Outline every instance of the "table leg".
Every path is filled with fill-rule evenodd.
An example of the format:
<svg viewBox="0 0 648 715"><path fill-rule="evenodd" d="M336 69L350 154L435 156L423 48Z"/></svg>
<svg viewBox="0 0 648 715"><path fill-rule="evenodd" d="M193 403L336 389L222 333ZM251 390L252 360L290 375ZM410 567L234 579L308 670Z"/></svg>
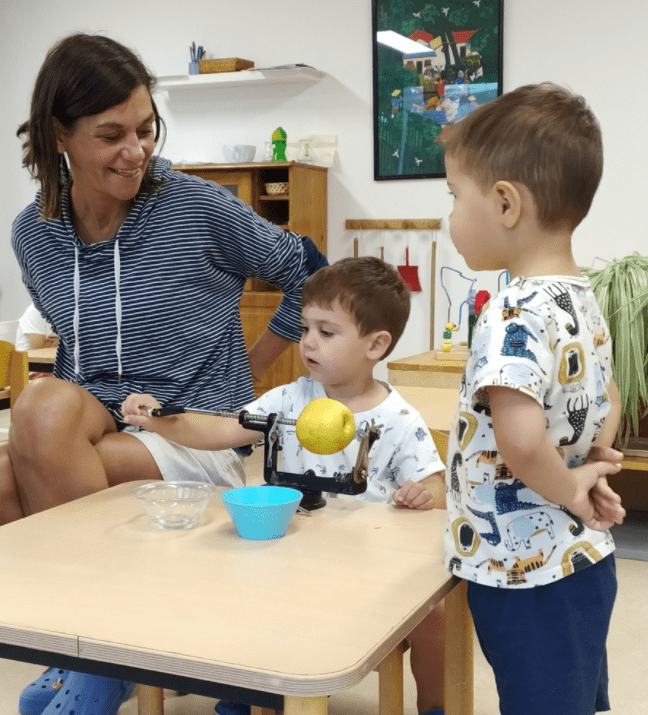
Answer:
<svg viewBox="0 0 648 715"><path fill-rule="evenodd" d="M472 715L474 703L473 662L473 625L466 597L467 587L467 582L464 579L445 597L445 715Z"/></svg>
<svg viewBox="0 0 648 715"><path fill-rule="evenodd" d="M157 687L140 684L137 685L138 694L138 715L164 715L164 704L163 689Z"/></svg>
<svg viewBox="0 0 648 715"><path fill-rule="evenodd" d="M403 649L400 644L380 663L377 669L379 676L379 715L403 715L404 704L403 685Z"/></svg>
<svg viewBox="0 0 648 715"><path fill-rule="evenodd" d="M300 697L284 695L284 715L327 715L328 710L327 706L328 702L327 696L311 697Z"/></svg>

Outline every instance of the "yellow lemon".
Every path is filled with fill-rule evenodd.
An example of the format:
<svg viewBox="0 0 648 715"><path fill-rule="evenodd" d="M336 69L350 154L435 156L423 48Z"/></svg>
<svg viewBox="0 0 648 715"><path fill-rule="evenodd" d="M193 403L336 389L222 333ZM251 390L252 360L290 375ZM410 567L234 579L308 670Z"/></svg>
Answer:
<svg viewBox="0 0 648 715"><path fill-rule="evenodd" d="M327 398L319 398L310 402L303 410L296 422L296 435L299 441L308 451L318 454L332 454L345 448L353 439L355 432L355 421L352 413L347 407L338 401Z"/></svg>

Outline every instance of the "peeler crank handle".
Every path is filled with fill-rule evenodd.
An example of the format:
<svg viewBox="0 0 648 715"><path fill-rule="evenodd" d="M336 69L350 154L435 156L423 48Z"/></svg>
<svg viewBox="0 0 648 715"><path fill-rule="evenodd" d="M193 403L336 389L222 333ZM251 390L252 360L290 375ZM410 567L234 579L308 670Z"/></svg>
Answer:
<svg viewBox="0 0 648 715"><path fill-rule="evenodd" d="M185 413L184 407L172 405L168 405L163 407L157 408L148 408L148 415L151 417L162 417L172 415Z"/></svg>
<svg viewBox="0 0 648 715"><path fill-rule="evenodd" d="M163 417L177 414L192 413L229 417L236 416L237 413L229 412L221 412L189 408L177 405L168 405L158 408L149 408L148 413L150 417Z"/></svg>
<svg viewBox="0 0 648 715"><path fill-rule="evenodd" d="M174 405L167 405L160 408L149 408L148 413L150 417L161 417L178 414L189 413L202 414L206 415L239 419L243 412L237 411L211 410L194 408L186 408L182 406ZM264 423L268 422L267 416L251 414L245 412L245 417L252 422ZM297 420L280 417L276 423L287 425L295 425Z"/></svg>

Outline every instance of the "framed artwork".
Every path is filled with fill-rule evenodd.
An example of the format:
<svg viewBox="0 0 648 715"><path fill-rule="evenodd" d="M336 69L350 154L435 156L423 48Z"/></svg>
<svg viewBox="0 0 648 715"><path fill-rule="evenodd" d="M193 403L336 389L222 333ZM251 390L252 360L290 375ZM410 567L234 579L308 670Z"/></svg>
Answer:
<svg viewBox="0 0 648 715"><path fill-rule="evenodd" d="M503 0L373 0L374 156L374 179L382 180L444 177L443 138L449 127L475 108L502 93L502 44Z"/></svg>

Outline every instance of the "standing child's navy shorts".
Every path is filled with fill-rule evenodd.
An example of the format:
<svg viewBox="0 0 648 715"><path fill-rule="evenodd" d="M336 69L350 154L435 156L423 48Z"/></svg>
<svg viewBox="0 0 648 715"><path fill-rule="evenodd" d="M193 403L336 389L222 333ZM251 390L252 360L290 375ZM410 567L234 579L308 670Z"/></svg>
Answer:
<svg viewBox="0 0 648 715"><path fill-rule="evenodd" d="M614 554L593 565L548 585L521 589L492 587L468 582L468 599L480 645L495 674L502 715L588 715L609 710L606 642L617 586Z"/></svg>

